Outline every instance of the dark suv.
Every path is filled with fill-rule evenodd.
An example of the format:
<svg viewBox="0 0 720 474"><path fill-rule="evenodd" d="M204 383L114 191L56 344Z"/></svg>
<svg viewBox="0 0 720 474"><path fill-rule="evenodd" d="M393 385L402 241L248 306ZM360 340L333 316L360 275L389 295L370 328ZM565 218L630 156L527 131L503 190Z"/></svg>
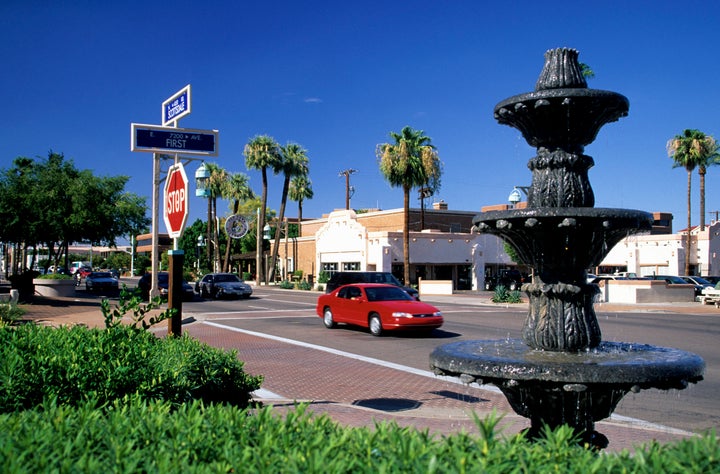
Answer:
<svg viewBox="0 0 720 474"><path fill-rule="evenodd" d="M359 271L345 271L333 273L326 285L325 293L328 293L341 286L354 283L380 283L391 284L402 288L415 299L419 301L419 292L412 288L404 286L389 272Z"/></svg>
<svg viewBox="0 0 720 474"><path fill-rule="evenodd" d="M511 291L519 290L525 279L521 272L515 269L507 269L501 270L499 274L493 277L485 277L485 290L491 291L499 286L503 286Z"/></svg>

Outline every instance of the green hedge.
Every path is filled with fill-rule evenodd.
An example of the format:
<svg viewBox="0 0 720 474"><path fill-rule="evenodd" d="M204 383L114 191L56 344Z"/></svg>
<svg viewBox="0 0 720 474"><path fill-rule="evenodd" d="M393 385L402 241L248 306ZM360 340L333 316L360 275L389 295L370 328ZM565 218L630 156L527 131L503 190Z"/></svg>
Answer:
<svg viewBox="0 0 720 474"><path fill-rule="evenodd" d="M311 417L303 406L281 417L268 408L253 412L222 405L205 405L199 402L176 406L163 402L148 402L136 399L110 404L98 410L92 402L73 407L48 403L37 409L0 415L0 471L7 472L129 473L133 472L190 473L476 473L708 473L720 471L720 449L715 435L664 445L653 443L641 450L612 453L598 453L575 445L568 429L560 428L532 444L519 435L505 439L495 433L496 421L478 422L482 436L460 433L435 438L426 431L400 427L393 423L382 423L370 428L343 428L326 416Z"/></svg>
<svg viewBox="0 0 720 474"><path fill-rule="evenodd" d="M259 388L262 378L249 376L243 370L243 363L237 359L237 353L213 348L186 336L178 338L158 338L150 332L122 325L109 329L90 329L78 326L70 328L53 328L27 324L19 326L0 328L0 412L10 412L38 406L53 398L60 403L74 405L90 399L103 403L137 393L141 398L165 400L177 405L197 398L210 402L224 402L247 407L251 392Z"/></svg>

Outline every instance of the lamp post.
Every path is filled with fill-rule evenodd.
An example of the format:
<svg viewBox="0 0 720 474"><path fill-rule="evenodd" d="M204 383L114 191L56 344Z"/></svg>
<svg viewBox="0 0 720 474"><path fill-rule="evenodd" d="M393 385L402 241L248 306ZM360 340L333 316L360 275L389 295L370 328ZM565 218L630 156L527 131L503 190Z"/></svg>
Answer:
<svg viewBox="0 0 720 474"><path fill-rule="evenodd" d="M264 242L269 241L271 237L270 232L271 228L267 222L263 228L263 236L262 234L263 242L263 255L265 256L264 261L264 279L266 286L268 283L268 268L267 255L264 250Z"/></svg>
<svg viewBox="0 0 720 474"><path fill-rule="evenodd" d="M200 235L199 235L197 239L197 270L199 274L200 272L201 266L200 261L200 257L202 252L202 248L206 245L204 236Z"/></svg>
<svg viewBox="0 0 720 474"><path fill-rule="evenodd" d="M207 240L211 239L210 232L211 219L210 212L210 203L211 191L209 186L210 172L204 161L203 161L196 171L195 173L196 187L196 197L204 198L208 199L208 211L207 234ZM209 250L211 248L207 245L208 253L208 260L210 260Z"/></svg>

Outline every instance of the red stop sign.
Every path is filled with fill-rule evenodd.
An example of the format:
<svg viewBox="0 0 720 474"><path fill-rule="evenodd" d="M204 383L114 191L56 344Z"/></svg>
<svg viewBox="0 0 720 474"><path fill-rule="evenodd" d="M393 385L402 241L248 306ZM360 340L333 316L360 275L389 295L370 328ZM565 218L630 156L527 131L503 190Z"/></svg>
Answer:
<svg viewBox="0 0 720 474"><path fill-rule="evenodd" d="M170 237L178 239L181 235L186 223L188 215L188 180L184 168L181 163L177 163L169 168L166 183L164 195L164 220Z"/></svg>

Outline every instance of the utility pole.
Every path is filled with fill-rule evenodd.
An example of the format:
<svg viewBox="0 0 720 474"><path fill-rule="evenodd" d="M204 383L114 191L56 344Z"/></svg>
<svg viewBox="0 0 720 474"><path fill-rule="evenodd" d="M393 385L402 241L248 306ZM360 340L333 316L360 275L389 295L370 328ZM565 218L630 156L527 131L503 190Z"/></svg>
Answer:
<svg viewBox="0 0 720 474"><path fill-rule="evenodd" d="M351 192L350 179L350 175L358 171L354 169L350 168L339 172L339 177L345 177L346 184L345 201L345 209L348 210L350 209L350 200Z"/></svg>

